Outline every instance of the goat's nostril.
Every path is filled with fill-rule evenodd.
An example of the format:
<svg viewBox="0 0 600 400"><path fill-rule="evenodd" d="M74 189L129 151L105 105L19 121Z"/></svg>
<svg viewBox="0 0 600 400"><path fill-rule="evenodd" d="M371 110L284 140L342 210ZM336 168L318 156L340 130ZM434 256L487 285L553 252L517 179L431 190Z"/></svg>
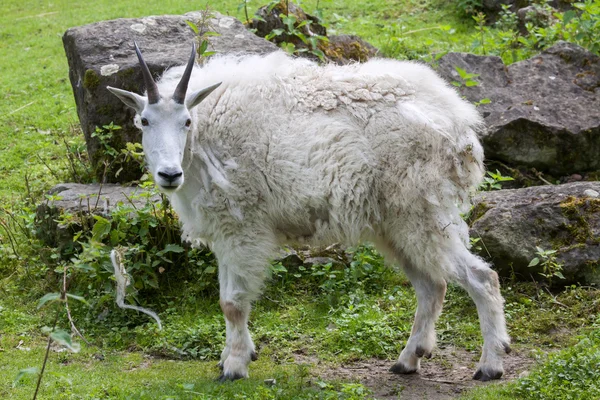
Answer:
<svg viewBox="0 0 600 400"><path fill-rule="evenodd" d="M158 174L160 177L171 183L179 178L183 175L183 173L179 171L178 172L164 171L159 171Z"/></svg>

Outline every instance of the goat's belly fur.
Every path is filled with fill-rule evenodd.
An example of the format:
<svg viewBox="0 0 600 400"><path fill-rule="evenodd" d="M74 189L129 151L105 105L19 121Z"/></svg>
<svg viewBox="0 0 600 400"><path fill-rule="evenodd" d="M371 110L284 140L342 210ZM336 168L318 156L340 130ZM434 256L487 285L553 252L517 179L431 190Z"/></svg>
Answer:
<svg viewBox="0 0 600 400"><path fill-rule="evenodd" d="M312 63L275 53L265 57L252 56L244 58L224 57L215 59L192 74L190 91L221 81L223 85L194 110L195 129L189 138L184 161L185 186L172 195L173 206L181 218L185 237L193 242L215 242L232 233L252 227L248 237L270 236L274 243L295 242L318 244L341 242L353 244L363 239L376 240L387 231L402 229L398 224L424 232L435 231L441 236L453 229L466 240L466 226L458 213L461 205L468 206L468 190L483 178L483 152L475 132L481 127L481 119L472 105L463 100L428 67L414 63L375 59L364 64L319 67ZM179 79L180 69L174 68L166 73L158 87L167 92Z"/></svg>

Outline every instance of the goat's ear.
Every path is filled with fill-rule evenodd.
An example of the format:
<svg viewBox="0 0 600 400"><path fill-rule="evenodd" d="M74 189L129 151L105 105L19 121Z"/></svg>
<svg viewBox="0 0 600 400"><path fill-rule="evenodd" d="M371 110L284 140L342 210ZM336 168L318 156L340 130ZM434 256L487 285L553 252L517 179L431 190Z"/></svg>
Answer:
<svg viewBox="0 0 600 400"><path fill-rule="evenodd" d="M142 112L146 104L146 100L144 97L132 92L127 91L120 89L107 86L108 90L115 95L126 105L132 108L139 114Z"/></svg>
<svg viewBox="0 0 600 400"><path fill-rule="evenodd" d="M186 99L186 105L188 109L191 109L199 104L214 90L221 85L222 81L216 84L203 89L193 93Z"/></svg>

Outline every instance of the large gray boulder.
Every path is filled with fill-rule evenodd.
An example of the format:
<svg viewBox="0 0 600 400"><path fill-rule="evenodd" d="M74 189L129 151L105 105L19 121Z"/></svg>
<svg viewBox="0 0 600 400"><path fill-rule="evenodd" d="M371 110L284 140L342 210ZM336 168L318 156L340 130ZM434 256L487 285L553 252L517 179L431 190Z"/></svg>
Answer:
<svg viewBox="0 0 600 400"><path fill-rule="evenodd" d="M125 161L125 157L107 156L107 146L120 151L127 142L139 142L142 134L132 124L134 111L124 106L116 97L106 90L107 85L140 93L145 90L141 73L133 48L133 40L137 41L151 72L156 78L168 67L185 64L189 56L190 48L197 35L185 21L189 21L199 26L204 14L200 12L192 12L184 15L156 16L134 19L116 19L68 29L62 38L69 65L69 75L73 89L79 117L90 157L98 178L113 182L127 182L138 178L142 173L138 163ZM209 21L207 29L220 35L207 37L210 43L209 49L218 53L269 53L277 50L277 46L249 32L241 22L232 17L222 15L215 12ZM105 135L101 141L95 130L112 123L121 127L109 137Z"/></svg>
<svg viewBox="0 0 600 400"><path fill-rule="evenodd" d="M578 182L570 184L541 186L479 193L474 200L474 208L471 214L471 238L482 238L475 246L481 248L481 255L491 261L499 272L505 276L515 275L523 279L540 279L540 264L534 268L528 266L531 260L536 257L536 246L546 250L557 250L556 256L558 263L562 264L562 273L566 279L553 278L553 282L560 285L577 282L591 284L600 284L600 182Z"/></svg>
<svg viewBox="0 0 600 400"><path fill-rule="evenodd" d="M488 129L483 138L486 157L513 165L531 167L555 175L566 175L578 172L599 170L600 164L600 58L578 46L567 42L560 42L539 55L524 61L505 66L499 57L483 56L459 53L449 53L440 59L438 71L450 82L462 82L455 68L459 67L468 72L478 74L479 85L468 87L464 84L458 89L469 101L476 102L486 98L491 100L490 104L479 105Z"/></svg>

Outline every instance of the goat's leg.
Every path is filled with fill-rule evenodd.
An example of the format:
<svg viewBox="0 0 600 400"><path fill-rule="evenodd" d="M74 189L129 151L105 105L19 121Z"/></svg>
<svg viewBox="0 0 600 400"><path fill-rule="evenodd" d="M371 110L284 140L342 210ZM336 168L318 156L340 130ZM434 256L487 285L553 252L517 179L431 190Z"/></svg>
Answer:
<svg viewBox="0 0 600 400"><path fill-rule="evenodd" d="M248 377L248 366L251 361L256 359L255 348L248 329L248 320L251 308L251 303L258 298L262 290L269 253L272 249L271 242L267 240L262 240L255 235L251 239L232 242L213 246L213 250L217 256L219 263L220 304L224 314L226 323L226 344L221 356L219 365L222 369L220 380L233 380Z"/></svg>
<svg viewBox="0 0 600 400"><path fill-rule="evenodd" d="M407 374L416 372L419 368L420 364L420 359L424 356L429 358L435 345L436 338L435 331L435 324L441 312L444 298L446 291L446 281L442 278L434 279L430 276L404 262L404 270L411 282L415 290L417 298L417 308L411 334L405 347L402 351L397 361L390 369L391 372L399 374Z"/></svg>
<svg viewBox="0 0 600 400"><path fill-rule="evenodd" d="M503 307L504 301L500 292L498 274L486 263L480 258L472 254L465 248L457 256L456 280L463 286L475 302L479 317L482 334L484 341L481 358L473 378L477 380L486 381L500 378L504 372L502 362L502 355L510 353L510 339L507 333Z"/></svg>

